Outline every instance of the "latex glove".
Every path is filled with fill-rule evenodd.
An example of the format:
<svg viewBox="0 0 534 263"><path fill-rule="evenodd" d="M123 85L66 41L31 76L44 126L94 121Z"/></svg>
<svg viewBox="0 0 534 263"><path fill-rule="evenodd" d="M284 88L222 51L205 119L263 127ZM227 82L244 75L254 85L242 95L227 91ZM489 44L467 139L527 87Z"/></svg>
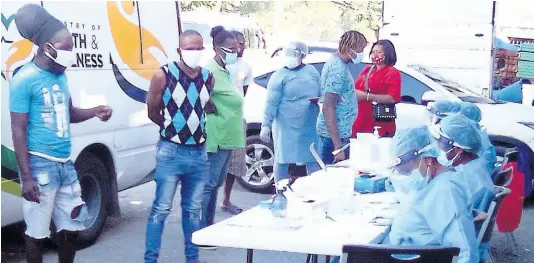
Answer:
<svg viewBox="0 0 534 263"><path fill-rule="evenodd" d="M271 141L271 128L267 126L262 126L260 133L260 139L264 142L266 143Z"/></svg>

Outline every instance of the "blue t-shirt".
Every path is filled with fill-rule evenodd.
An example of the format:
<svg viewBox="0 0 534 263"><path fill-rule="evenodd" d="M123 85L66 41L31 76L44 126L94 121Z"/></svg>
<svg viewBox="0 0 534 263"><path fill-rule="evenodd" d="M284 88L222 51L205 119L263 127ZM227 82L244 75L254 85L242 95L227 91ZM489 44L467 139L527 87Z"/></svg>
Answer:
<svg viewBox="0 0 534 263"><path fill-rule="evenodd" d="M352 134L352 128L353 124L356 119L358 110L357 99L354 86L354 79L350 71L349 65L334 54L324 65L321 76L321 90L323 95L327 92L337 94L339 95L337 104L335 108L336 122L337 120L339 134L341 138L350 138ZM322 111L320 112L317 124L317 131L320 136L330 138L330 137Z"/></svg>
<svg viewBox="0 0 534 263"><path fill-rule="evenodd" d="M70 120L69 107L70 95L65 74L57 75L39 68L32 62L23 66L12 79L10 83L10 111L17 113L28 113L27 142L29 152L33 154L48 156L55 158L64 159L70 157L71 147L70 133L69 126Z"/></svg>

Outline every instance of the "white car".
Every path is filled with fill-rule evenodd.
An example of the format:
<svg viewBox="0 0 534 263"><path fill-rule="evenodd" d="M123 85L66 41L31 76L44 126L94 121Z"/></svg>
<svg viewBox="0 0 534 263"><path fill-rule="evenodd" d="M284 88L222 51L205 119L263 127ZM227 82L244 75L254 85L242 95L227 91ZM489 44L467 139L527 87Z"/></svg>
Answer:
<svg viewBox="0 0 534 263"><path fill-rule="evenodd" d="M481 124L486 128L491 140L495 146L499 157L503 157L506 149L516 147L522 152L522 156L527 162L520 169L525 173L525 196L529 196L532 191L532 171L534 167L534 108L520 104L499 102L483 97L470 91L458 84L444 79L422 66L413 65L405 66L397 65L396 68L401 72L402 82L402 100L397 106L398 118L396 122L398 130L425 124L428 120L428 114L425 106L430 101L442 100L465 101L476 103L483 113ZM262 190L269 189L273 180L272 169L274 151L271 143L262 143L258 136L265 106L266 94L266 86L273 71L255 77L255 84L250 88L245 101L245 114L248 125L247 136L247 160L248 170L246 175L239 180L241 184L252 190ZM355 79L367 64L361 63L349 65ZM325 60L318 62L307 62L321 71Z"/></svg>

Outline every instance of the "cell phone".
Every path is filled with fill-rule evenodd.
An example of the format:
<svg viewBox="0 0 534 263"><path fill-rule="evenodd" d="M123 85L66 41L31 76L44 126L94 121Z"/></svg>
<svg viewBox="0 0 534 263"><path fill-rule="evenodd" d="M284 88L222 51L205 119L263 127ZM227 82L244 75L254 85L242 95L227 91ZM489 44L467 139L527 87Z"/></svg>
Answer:
<svg viewBox="0 0 534 263"><path fill-rule="evenodd" d="M316 105L319 101L320 97L315 97L311 98L308 98L309 101L313 103L316 103Z"/></svg>

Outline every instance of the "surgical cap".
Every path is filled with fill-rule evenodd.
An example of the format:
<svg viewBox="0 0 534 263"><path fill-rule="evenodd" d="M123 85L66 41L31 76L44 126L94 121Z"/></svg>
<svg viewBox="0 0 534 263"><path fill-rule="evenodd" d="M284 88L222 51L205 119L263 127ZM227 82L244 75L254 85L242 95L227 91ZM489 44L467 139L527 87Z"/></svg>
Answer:
<svg viewBox="0 0 534 263"><path fill-rule="evenodd" d="M441 101L436 101L429 109L430 113L439 118L443 118L450 115L455 114L459 112L461 108L460 104L456 102L445 100L439 100Z"/></svg>
<svg viewBox="0 0 534 263"><path fill-rule="evenodd" d="M480 110L477 105L474 104L469 102L462 102L461 104L461 108L460 113L462 114L473 121L477 122L481 122L480 121L482 117L482 114Z"/></svg>
<svg viewBox="0 0 534 263"><path fill-rule="evenodd" d="M19 9L14 18L17 28L22 37L29 40L37 46L50 42L54 38L61 38L69 36L70 34L65 25L49 13L42 7L36 4L27 4Z"/></svg>
<svg viewBox="0 0 534 263"><path fill-rule="evenodd" d="M456 114L458 115L449 116L443 119L442 120L439 127L440 131L451 140L453 141L455 146L462 148L470 152L478 152L481 147L481 142L480 133L476 127L474 122L468 118L461 114Z"/></svg>
<svg viewBox="0 0 534 263"><path fill-rule="evenodd" d="M304 57L306 57L309 51L309 50L308 46L304 43L300 41L293 41L291 42L290 42L283 47L283 50L292 50L297 52Z"/></svg>
<svg viewBox="0 0 534 263"><path fill-rule="evenodd" d="M415 151L424 150L416 159L424 157L435 157L439 156L439 151L431 134L427 126L419 126L421 127L410 128L399 131L392 139L390 149L391 154L393 158L399 157Z"/></svg>

